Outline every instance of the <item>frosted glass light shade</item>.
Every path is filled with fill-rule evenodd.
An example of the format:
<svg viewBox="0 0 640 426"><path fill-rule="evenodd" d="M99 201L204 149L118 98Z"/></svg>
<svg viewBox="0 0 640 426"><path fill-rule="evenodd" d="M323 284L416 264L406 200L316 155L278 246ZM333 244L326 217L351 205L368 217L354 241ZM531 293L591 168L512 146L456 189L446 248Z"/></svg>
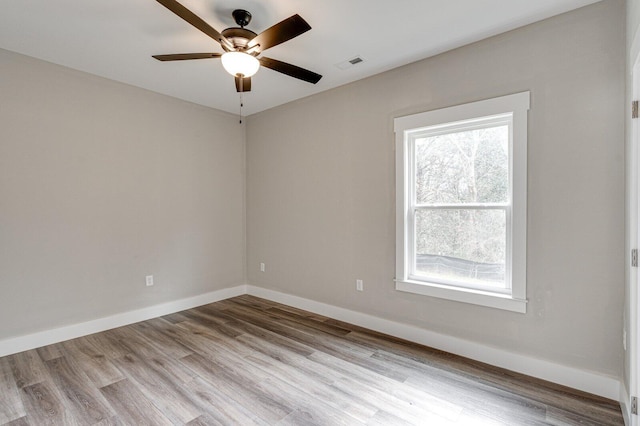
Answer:
<svg viewBox="0 0 640 426"><path fill-rule="evenodd" d="M254 56L241 52L225 52L221 58L222 64L226 71L235 77L240 74L244 77L251 77L258 71L260 64L258 60Z"/></svg>

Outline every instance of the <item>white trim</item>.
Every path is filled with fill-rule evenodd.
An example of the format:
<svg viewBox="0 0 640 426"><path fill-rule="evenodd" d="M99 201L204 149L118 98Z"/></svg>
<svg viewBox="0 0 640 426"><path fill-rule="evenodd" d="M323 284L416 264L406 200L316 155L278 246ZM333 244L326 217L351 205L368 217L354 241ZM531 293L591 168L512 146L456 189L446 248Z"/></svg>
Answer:
<svg viewBox="0 0 640 426"><path fill-rule="evenodd" d="M623 381L620 381L620 392L619 401L621 408L622 413L625 426L632 426L631 416L632 416L631 412L631 408L629 404L630 400L629 393Z"/></svg>
<svg viewBox="0 0 640 426"><path fill-rule="evenodd" d="M627 302L628 315L623 326L626 332L627 342L625 357L629 359L629 371L626 371L627 375L628 389L625 385L624 403L620 403L628 426L636 426L640 424L637 415L631 415L630 399L631 395L640 396L640 364L638 358L640 351L640 315L638 311L640 307L640 293L638 289L640 285L640 275L637 268L630 267L630 262L627 262L628 282L628 298ZM627 213L629 217L628 227L629 239L629 249L637 248L640 240L640 175L637 168L640 164L640 132L638 119L627 119L630 126L629 134L630 140L628 144L630 161L629 181L628 202L629 208ZM637 100L640 95L640 51L638 51L640 31L637 31L634 39L632 53L633 57L629 59L631 66L631 89L631 100ZM627 257L627 261L631 260Z"/></svg>
<svg viewBox="0 0 640 426"><path fill-rule="evenodd" d="M402 281L396 280L396 290L417 294L451 300L465 303L474 304L521 313L526 313L527 299L518 299L507 294L501 295L494 292L485 292L468 288L439 285L435 283L431 283L427 284L422 282Z"/></svg>
<svg viewBox="0 0 640 426"><path fill-rule="evenodd" d="M618 400L620 396L620 381L616 378L515 353L427 330L414 326L393 321L284 293L249 285L247 287L248 294L319 314L431 347L520 373L528 375L614 400Z"/></svg>
<svg viewBox="0 0 640 426"><path fill-rule="evenodd" d="M134 323L173 313L222 300L248 293L245 284L239 286L223 289L187 298L139 309L67 326L60 327L17 337L0 340L0 357L48 345Z"/></svg>
<svg viewBox="0 0 640 426"><path fill-rule="evenodd" d="M527 222L527 155L528 111L530 107L530 91L523 92L395 118L394 123L396 154L396 284L397 290L521 313L526 313L526 244ZM413 243L413 191L412 150L411 135L457 125L475 120L480 121L504 116L510 115L509 159L510 201L505 210L507 221L506 238L506 284L508 297L501 291L492 292L488 289L481 291L474 290L471 285L446 285L445 281L435 284L412 275Z"/></svg>
<svg viewBox="0 0 640 426"><path fill-rule="evenodd" d="M401 131L405 129L415 129L423 127L427 127L443 123L468 120L473 117L481 117L495 115L499 115L514 111L527 111L530 107L530 92L527 91L519 93L498 97L440 109L396 118L394 121L394 128L395 132Z"/></svg>

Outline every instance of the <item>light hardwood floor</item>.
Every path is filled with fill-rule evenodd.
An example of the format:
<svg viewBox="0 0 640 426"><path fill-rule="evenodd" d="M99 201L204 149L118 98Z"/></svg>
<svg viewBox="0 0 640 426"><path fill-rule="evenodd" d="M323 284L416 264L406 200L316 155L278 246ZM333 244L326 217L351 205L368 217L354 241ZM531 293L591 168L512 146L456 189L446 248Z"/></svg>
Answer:
<svg viewBox="0 0 640 426"><path fill-rule="evenodd" d="M249 296L242 296L190 310L17 354L0 358L0 424L19 425L110 425L315 425L540 425L623 425L619 404L615 402L493 367L293 308Z"/></svg>

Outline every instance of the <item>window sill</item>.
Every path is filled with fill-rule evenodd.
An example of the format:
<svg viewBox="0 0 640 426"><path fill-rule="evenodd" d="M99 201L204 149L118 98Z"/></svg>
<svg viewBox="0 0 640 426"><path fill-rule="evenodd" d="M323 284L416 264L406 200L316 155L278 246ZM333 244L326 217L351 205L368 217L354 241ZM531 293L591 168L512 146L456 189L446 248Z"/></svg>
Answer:
<svg viewBox="0 0 640 426"><path fill-rule="evenodd" d="M404 281L396 280L396 290L417 294L445 299L515 312L522 313L526 313L527 300L514 298L509 295L499 294L476 290L451 287L437 284L414 281Z"/></svg>

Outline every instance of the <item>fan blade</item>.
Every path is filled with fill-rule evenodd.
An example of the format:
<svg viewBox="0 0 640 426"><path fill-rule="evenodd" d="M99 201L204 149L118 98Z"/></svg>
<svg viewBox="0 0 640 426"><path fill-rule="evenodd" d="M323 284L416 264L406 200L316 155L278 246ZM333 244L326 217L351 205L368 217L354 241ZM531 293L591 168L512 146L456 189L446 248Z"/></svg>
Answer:
<svg viewBox="0 0 640 426"><path fill-rule="evenodd" d="M242 78L237 76L235 78L235 83L237 92L247 92L251 91L251 77Z"/></svg>
<svg viewBox="0 0 640 426"><path fill-rule="evenodd" d="M250 41L247 46L247 50L251 48L260 45L256 50L260 52L296 37L311 29L310 25L301 17L296 14L265 30Z"/></svg>
<svg viewBox="0 0 640 426"><path fill-rule="evenodd" d="M297 66L273 59L265 57L259 58L260 64L265 67L298 79L315 84L323 77L321 75Z"/></svg>
<svg viewBox="0 0 640 426"><path fill-rule="evenodd" d="M219 58L223 55L219 53L186 53L182 54L178 54L156 55L151 56L160 61L172 61L185 60L200 59Z"/></svg>
<svg viewBox="0 0 640 426"><path fill-rule="evenodd" d="M213 39L229 48L233 50L234 48L230 41L191 11L175 0L156 0L175 14Z"/></svg>

